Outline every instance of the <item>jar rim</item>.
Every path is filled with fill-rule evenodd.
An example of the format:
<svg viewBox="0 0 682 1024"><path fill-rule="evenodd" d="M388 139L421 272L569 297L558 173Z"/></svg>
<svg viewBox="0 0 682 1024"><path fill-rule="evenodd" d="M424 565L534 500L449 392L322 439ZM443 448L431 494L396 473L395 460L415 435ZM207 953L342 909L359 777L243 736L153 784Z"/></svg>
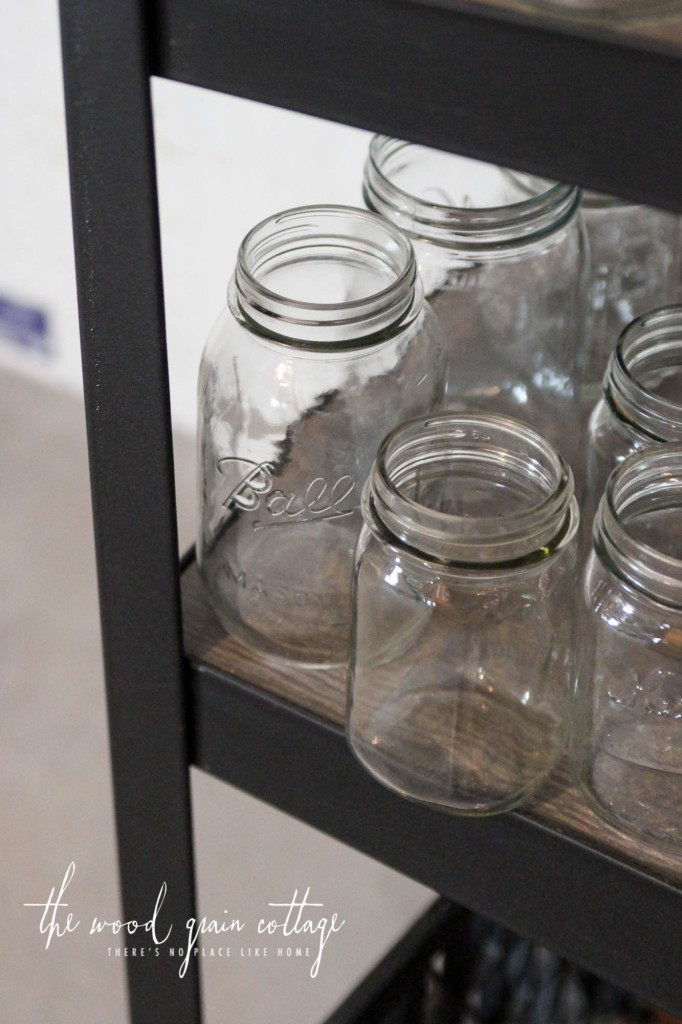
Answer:
<svg viewBox="0 0 682 1024"><path fill-rule="evenodd" d="M573 535L577 521L572 472L560 452L532 428L514 419L494 414L445 412L407 421L390 432L380 446L366 489L378 518L394 537L422 555L451 564L493 567L526 560L539 552L544 558ZM537 498L528 508L509 514L493 516L461 515L426 505L408 493L398 475L435 459L436 455L428 456L429 447L439 456L451 459L469 459L489 468L501 469L510 479L515 474L536 486Z"/></svg>
<svg viewBox="0 0 682 1024"><path fill-rule="evenodd" d="M658 307L634 319L622 332L611 355L604 380L604 388L607 401L616 414L633 428L655 441L682 441L682 404L660 396L646 386L637 375L637 371L642 372L666 344L673 350L679 348L680 356L679 366L682 371L682 303ZM668 366L678 365L671 360Z"/></svg>
<svg viewBox="0 0 682 1024"><path fill-rule="evenodd" d="M402 319L412 308L418 288L416 261L410 241L394 225L370 211L344 205L320 204L289 209L264 218L249 231L240 245L234 277L238 305L248 323L272 338L305 347L353 346L368 344ZM285 294L262 280L258 273L276 259L289 261L289 266L312 260L315 252L321 253L325 247L335 250L338 260L352 256L357 265L380 266L385 275L392 278L388 284L368 290L366 294L338 301L325 301Z"/></svg>
<svg viewBox="0 0 682 1024"><path fill-rule="evenodd" d="M392 158L406 150L440 153L425 146L376 134L371 140L365 166L363 193L368 208L392 219L409 234L440 245L470 248L502 247L523 245L555 232L577 214L581 193L577 186L533 178L547 186L537 193L531 193L517 202L493 206L458 206L425 199L401 187L387 174L387 165ZM514 172L499 167L514 181Z"/></svg>
<svg viewBox="0 0 682 1024"><path fill-rule="evenodd" d="M610 474L594 523L594 542L597 553L619 576L636 589L665 604L675 607L682 607L682 557L671 555L634 536L629 526L630 520L624 515L636 498L654 498L663 493L678 493L678 505L682 512L682 444L666 444L630 455Z"/></svg>

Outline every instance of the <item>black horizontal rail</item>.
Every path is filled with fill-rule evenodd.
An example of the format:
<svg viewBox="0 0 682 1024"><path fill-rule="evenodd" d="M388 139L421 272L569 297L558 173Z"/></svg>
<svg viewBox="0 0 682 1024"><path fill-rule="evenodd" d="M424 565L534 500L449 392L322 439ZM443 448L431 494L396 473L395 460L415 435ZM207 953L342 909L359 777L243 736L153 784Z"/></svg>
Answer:
<svg viewBox="0 0 682 1024"><path fill-rule="evenodd" d="M375 782L352 757L341 729L286 702L204 666L191 668L193 715L192 760L197 766L441 893L444 897L497 921L651 1003L682 1015L682 973L679 969L679 938L682 933L682 891L518 813L486 819L456 818L403 800Z"/></svg>
<svg viewBox="0 0 682 1024"><path fill-rule="evenodd" d="M451 941L452 934L465 930L467 922L466 915L443 898L437 900L418 918L401 938L326 1020L323 1024L388 1024L421 1019L420 1010L423 1005L425 976L428 959L439 943Z"/></svg>
<svg viewBox="0 0 682 1024"><path fill-rule="evenodd" d="M678 114L682 89L682 59L659 45L601 32L587 33L465 3L438 4L403 0L241 0L165 0L156 4L154 74L500 163L682 212L682 119Z"/></svg>

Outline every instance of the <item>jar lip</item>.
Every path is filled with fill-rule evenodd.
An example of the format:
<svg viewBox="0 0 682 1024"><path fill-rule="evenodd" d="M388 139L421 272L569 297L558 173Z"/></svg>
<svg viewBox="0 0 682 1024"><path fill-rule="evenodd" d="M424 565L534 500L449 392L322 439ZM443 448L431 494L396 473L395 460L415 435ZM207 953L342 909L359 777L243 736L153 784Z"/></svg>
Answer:
<svg viewBox="0 0 682 1024"><path fill-rule="evenodd" d="M245 235L239 250L237 261L241 278L262 294L297 309L324 310L362 308L369 298L352 299L341 302L318 302L293 298L274 291L259 281L252 267L250 257L259 238L263 237L273 239L279 235L283 242L291 233L291 227L301 230L307 226L315 229L314 219L351 217L360 221L371 222L378 231L383 232L399 252L403 264L392 284L372 294L371 298L379 299L383 296L389 297L401 288L406 281L411 283L414 278L415 255L409 240L392 224L370 211L355 207L330 204L296 207L265 217L251 228ZM340 235L336 237L345 241L350 250L352 237Z"/></svg>
<svg viewBox="0 0 682 1024"><path fill-rule="evenodd" d="M493 414L445 412L407 421L390 432L380 446L367 486L379 519L392 534L412 548L438 560L461 564L492 565L518 561L542 549L549 549L556 538L566 532L566 523L573 499L573 477L569 466L554 446L530 427L511 418ZM396 477L399 470L407 472L422 458L425 465L429 460L428 445L441 445L440 455L478 459L481 465L500 468L508 474L523 474L536 485L540 496L531 506L514 514L493 516L469 516L446 512L422 503L409 494ZM450 445L449 451L441 447L443 443Z"/></svg>
<svg viewBox="0 0 682 1024"><path fill-rule="evenodd" d="M680 350L680 366L682 371L682 304L661 306L634 319L621 333L608 364L604 385L607 400L616 413L633 427L656 441L682 441L682 404L660 396L646 386L637 375L666 343Z"/></svg>
<svg viewBox="0 0 682 1024"><path fill-rule="evenodd" d="M610 475L595 518L594 527L594 547L613 567L619 576L638 590L663 603L677 607L682 605L682 558L671 555L632 535L625 513L634 499L646 492L652 497L667 490L679 492L679 506L682 511L682 445L670 443L633 454L623 461Z"/></svg>
<svg viewBox="0 0 682 1024"><path fill-rule="evenodd" d="M247 326L264 337L306 349L316 350L356 348L384 341L408 326L419 313L423 304L423 293L418 276L415 254L409 239L391 223L374 213L353 207L329 204L295 208L271 215L251 228L241 245L231 284L235 293L235 303ZM301 282L305 280L304 270L322 270L324 282L327 268L335 263L347 273L343 286L349 288L349 298L338 301L335 294L329 301L318 301L301 286L301 297L284 293L263 278L280 270L302 273ZM365 270L365 288L356 294L351 294ZM340 287L341 278L332 289Z"/></svg>
<svg viewBox="0 0 682 1024"><path fill-rule="evenodd" d="M578 212L581 191L576 186L534 178L538 182L543 182L547 187L516 202L502 205L470 207L453 205L422 198L401 187L386 172L386 163L402 150L428 151L428 147L376 134L371 140L365 168L363 191L368 207L387 217L394 217L404 231L442 245L459 242L474 246L522 244L554 232ZM513 181L515 172L507 171Z"/></svg>

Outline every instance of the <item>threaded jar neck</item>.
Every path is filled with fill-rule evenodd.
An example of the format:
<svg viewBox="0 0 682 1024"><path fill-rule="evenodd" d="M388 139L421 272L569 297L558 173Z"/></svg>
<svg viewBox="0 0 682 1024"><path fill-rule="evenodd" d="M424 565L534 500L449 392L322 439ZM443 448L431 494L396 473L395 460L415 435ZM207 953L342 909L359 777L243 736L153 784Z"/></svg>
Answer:
<svg viewBox="0 0 682 1024"><path fill-rule="evenodd" d="M383 136L375 136L371 142L364 173L363 194L367 207L389 219L412 237L466 253L494 252L527 245L558 231L578 213L581 191L574 186L523 176L523 182L506 169Z"/></svg>
<svg viewBox="0 0 682 1024"><path fill-rule="evenodd" d="M309 206L282 212L261 222L248 233L239 250L232 288L238 309L247 324L261 334L301 347L315 349L360 347L382 339L421 306L421 287L418 283L414 253L408 240L392 225L365 210L339 206Z"/></svg>
<svg viewBox="0 0 682 1024"><path fill-rule="evenodd" d="M682 305L662 307L636 319L624 330L610 359L605 378L605 398L615 415L637 431L653 440L682 442Z"/></svg>
<svg viewBox="0 0 682 1024"><path fill-rule="evenodd" d="M412 420L398 427L383 441L362 497L368 519L375 518L394 539L425 558L468 567L493 567L546 557L573 538L577 524L577 506L573 496L573 479L569 466L552 445L529 427L510 418L489 414L444 414Z"/></svg>
<svg viewBox="0 0 682 1024"><path fill-rule="evenodd" d="M629 584L660 602L678 608L682 607L682 444L670 444L655 448L650 448L627 459L612 473L599 506L594 527L594 540L596 552L604 564Z"/></svg>

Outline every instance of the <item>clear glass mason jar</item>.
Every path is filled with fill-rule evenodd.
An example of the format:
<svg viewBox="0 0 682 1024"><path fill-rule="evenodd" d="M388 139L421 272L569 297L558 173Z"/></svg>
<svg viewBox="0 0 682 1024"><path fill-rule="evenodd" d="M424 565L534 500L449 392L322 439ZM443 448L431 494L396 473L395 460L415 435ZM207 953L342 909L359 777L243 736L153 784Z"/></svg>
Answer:
<svg viewBox="0 0 682 1024"><path fill-rule="evenodd" d="M225 627L245 643L270 656L323 666L347 662L352 554L361 521L360 492L380 440L400 419L434 409L443 397L444 366L437 322L424 300L411 245L397 229L372 213L345 207L319 206L286 211L259 223L243 240L228 294L228 304L211 333L203 355L199 378L200 525L197 549L198 565L212 605Z"/></svg>
<svg viewBox="0 0 682 1024"><path fill-rule="evenodd" d="M584 622L581 638L582 656L574 703L571 758L577 782L594 809L612 824L642 835L656 844L679 844L682 840L682 446L675 444L646 450L630 457L611 475L595 521L594 548L588 563L584 586Z"/></svg>
<svg viewBox="0 0 682 1024"><path fill-rule="evenodd" d="M624 329L634 318L660 306L674 302L679 294L680 260L680 218L672 213L585 190L582 201L582 209L590 246L590 271L586 319L583 384L583 400L586 419L599 397L604 374L616 340Z"/></svg>
<svg viewBox="0 0 682 1024"><path fill-rule="evenodd" d="M611 472L631 454L665 442L682 442L682 304L653 310L634 320L623 332L610 359L603 385L603 393L592 414L588 430L586 486L583 504L583 533L589 538L593 518Z"/></svg>
<svg viewBox="0 0 682 1024"><path fill-rule="evenodd" d="M580 191L574 187L515 174L502 168L378 135L372 139L364 174L363 194L367 206L397 224L412 239L427 296L441 322L448 352L447 406L462 411L488 411L520 418L556 443L561 442L570 461L578 451L577 436L565 424L579 421L579 350L584 298L584 233L579 219Z"/></svg>
<svg viewBox="0 0 682 1024"><path fill-rule="evenodd" d="M404 423L385 438L363 492L363 525L355 555L353 635L348 694L347 737L358 759L377 779L406 797L458 814L479 815L508 810L534 791L555 764L564 746L573 662L572 613L578 513L570 468L558 451L531 428L512 419L488 414L443 414Z"/></svg>

